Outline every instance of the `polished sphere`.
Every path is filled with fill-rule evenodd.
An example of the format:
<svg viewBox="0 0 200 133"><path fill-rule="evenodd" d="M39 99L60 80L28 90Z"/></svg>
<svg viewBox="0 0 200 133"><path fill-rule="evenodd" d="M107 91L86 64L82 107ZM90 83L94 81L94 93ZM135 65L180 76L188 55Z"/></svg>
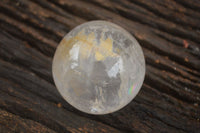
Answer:
<svg viewBox="0 0 200 133"><path fill-rule="evenodd" d="M112 23L104 21L91 21L78 26L68 33L61 41L55 53L53 61L53 76L57 89L66 101L77 109L90 114L105 114L114 112L122 108L130 102L138 93L143 83L145 72L145 62L143 53L141 47L133 36L122 28Z"/></svg>

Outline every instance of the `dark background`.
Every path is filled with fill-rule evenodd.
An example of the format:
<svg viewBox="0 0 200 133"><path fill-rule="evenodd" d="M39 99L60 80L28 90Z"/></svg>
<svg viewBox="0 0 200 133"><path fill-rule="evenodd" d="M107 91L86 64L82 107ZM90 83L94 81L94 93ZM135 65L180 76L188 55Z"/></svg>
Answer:
<svg viewBox="0 0 200 133"><path fill-rule="evenodd" d="M14 132L37 133L35 132L82 133L150 133L200 133L200 44L200 0L90 0L0 0L0 133ZM128 30L139 42L143 49L146 61L146 77L142 89L135 99L127 106L119 111L108 115L96 116L83 113L75 109L62 99L55 87L52 77L51 69L53 56L56 48L63 36L76 26L87 21L99 19L113 22Z"/></svg>

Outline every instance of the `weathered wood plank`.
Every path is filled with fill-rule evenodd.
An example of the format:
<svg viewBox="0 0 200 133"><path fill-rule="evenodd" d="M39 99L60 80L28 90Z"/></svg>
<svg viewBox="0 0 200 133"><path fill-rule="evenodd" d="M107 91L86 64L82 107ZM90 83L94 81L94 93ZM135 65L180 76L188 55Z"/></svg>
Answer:
<svg viewBox="0 0 200 133"><path fill-rule="evenodd" d="M2 0L0 3L0 84L0 132L90 132L94 133L99 132L111 133L124 132L137 132L141 133L152 132L180 132L184 133L188 132L197 133L200 129L200 47L199 43L200 29L200 13L199 11L200 3L195 0L188 1L184 0L166 0L162 1L156 0L108 0L57 0ZM120 25L134 35L142 46L145 56L147 68L145 81L141 91L135 99L125 108L115 113L101 116L94 116L83 113L75 109L65 102L57 91L53 82L51 71L52 59L55 49L62 37L74 27L86 21L96 19L101 19L110 21ZM9 125L16 125L11 129Z"/></svg>

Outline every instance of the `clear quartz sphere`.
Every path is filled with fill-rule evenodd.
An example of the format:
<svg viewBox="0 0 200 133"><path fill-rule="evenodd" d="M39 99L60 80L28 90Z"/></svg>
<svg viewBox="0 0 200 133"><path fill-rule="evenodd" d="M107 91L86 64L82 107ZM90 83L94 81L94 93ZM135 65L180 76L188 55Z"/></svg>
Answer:
<svg viewBox="0 0 200 133"><path fill-rule="evenodd" d="M67 102L77 109L90 114L105 114L114 112L122 108L130 102L138 93L143 83L145 72L145 62L143 53L141 47L132 35L122 28L110 22L102 21L90 21L76 27L67 34L62 40L56 50L53 60L53 77L57 88L60 93Z"/></svg>

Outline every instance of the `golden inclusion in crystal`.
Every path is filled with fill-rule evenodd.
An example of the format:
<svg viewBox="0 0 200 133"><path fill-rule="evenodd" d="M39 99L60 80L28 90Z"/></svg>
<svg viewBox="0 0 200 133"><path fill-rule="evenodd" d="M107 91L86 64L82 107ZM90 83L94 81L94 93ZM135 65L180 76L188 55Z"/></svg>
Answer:
<svg viewBox="0 0 200 133"><path fill-rule="evenodd" d="M103 38L103 35L100 39L100 43L95 45L93 44L98 42L95 41L95 37L94 33L91 33L88 35L85 34L84 31L80 31L77 35L73 37L66 41L66 40L62 42L62 45L65 45L66 47L70 47L72 42L80 41L82 45L82 50L80 52L81 56L86 58L90 55L88 55L91 51L91 50L95 51L95 57L97 61L99 61L103 60L107 57L113 57L117 56L117 54L113 52L113 40L109 38L108 37L105 41ZM118 51L119 53L119 48Z"/></svg>

